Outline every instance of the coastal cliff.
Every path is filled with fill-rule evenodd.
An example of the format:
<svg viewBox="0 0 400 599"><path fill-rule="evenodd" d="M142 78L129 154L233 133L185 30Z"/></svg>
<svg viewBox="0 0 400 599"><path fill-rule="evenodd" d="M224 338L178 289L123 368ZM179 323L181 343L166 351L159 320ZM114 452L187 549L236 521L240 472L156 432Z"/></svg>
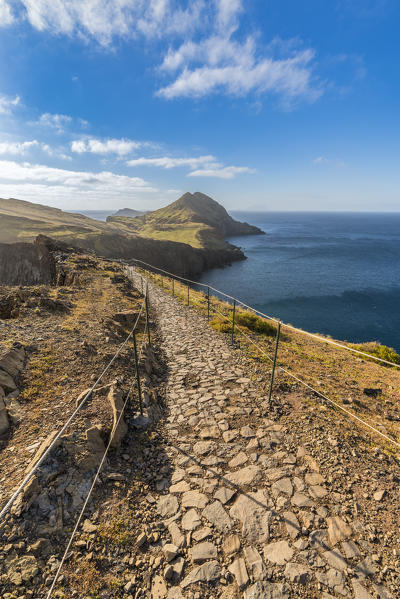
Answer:
<svg viewBox="0 0 400 599"><path fill-rule="evenodd" d="M0 200L0 243L8 244L3 253L8 251L16 254L22 250L15 247L11 250L9 244L33 243L38 235L43 235L77 248L93 251L100 256L125 260L140 259L178 275L195 276L210 268L225 266L239 260L244 260L245 256L241 250L225 241L225 236L263 234L261 230L248 224L235 221L219 203L200 192L184 194L181 198L162 209L135 217L114 215L105 222L95 220L83 215L70 213L54 208L15 199ZM33 269L35 249L27 245L25 255ZM10 276L2 266L3 277L8 281Z"/></svg>

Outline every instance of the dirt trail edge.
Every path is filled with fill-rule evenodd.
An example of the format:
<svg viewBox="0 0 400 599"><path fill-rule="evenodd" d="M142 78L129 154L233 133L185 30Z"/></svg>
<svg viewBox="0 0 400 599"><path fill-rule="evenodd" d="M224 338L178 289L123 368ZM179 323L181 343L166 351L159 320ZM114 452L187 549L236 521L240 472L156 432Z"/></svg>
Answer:
<svg viewBox="0 0 400 599"><path fill-rule="evenodd" d="M163 530L158 549L162 557L161 568L153 569L146 595L154 598L233 598L260 599L353 597L357 599L400 597L398 553L386 536L376 535L374 530L367 526L342 489L338 488L329 470L329 459L322 465L305 444L299 446L299 435L268 404L257 383L249 375L251 370L246 358L227 343L223 336L210 328L205 319L149 282L152 317L156 320L167 367L165 396L167 411L165 419L159 423L166 445L165 450L170 461L170 476L160 481L148 501L155 506L154 517ZM383 489L370 498L372 512L377 513L376 505L388 493ZM140 275L131 270L132 281L140 288ZM344 469L343 482L348 483L349 472ZM311 424L299 421L296 425L306 427ZM385 468L382 460L377 468Z"/></svg>

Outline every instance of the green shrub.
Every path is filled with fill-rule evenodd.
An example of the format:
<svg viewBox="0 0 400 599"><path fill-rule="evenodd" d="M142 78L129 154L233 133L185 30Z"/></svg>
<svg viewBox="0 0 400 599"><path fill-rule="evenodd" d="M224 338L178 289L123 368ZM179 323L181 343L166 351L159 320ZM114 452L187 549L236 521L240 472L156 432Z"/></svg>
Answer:
<svg viewBox="0 0 400 599"><path fill-rule="evenodd" d="M363 343L365 344L352 345L353 348L377 357L400 365L400 356L394 349L376 342Z"/></svg>
<svg viewBox="0 0 400 599"><path fill-rule="evenodd" d="M238 311L236 314L236 321L238 325L243 326L250 330L263 335L270 336L276 336L276 326L275 326L266 320L250 312L246 311Z"/></svg>
<svg viewBox="0 0 400 599"><path fill-rule="evenodd" d="M276 327L267 321L250 312L244 311L237 311L235 315L235 322L238 326L237 333L240 327L241 327L261 335L275 337L276 333ZM232 313L226 316L230 320L226 320L219 316L214 317L210 322L211 325L214 329L224 333L230 333L232 329Z"/></svg>

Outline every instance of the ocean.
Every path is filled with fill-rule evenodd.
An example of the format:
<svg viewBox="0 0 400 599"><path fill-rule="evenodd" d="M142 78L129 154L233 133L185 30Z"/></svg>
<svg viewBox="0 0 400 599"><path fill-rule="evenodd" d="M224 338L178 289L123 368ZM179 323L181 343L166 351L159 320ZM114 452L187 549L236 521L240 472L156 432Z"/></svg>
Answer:
<svg viewBox="0 0 400 599"><path fill-rule="evenodd" d="M81 214L93 219L98 220L105 222L108 216L110 216L115 214L116 210L83 210L79 211L77 210L73 210L68 212Z"/></svg>
<svg viewBox="0 0 400 599"><path fill-rule="evenodd" d="M248 259L223 269L214 269L203 274L198 280L209 284L272 316L312 332L328 334L335 338L352 342L378 341L400 350L400 213L360 213L230 212L234 218L254 224L266 232L265 236L230 237L231 243L242 248Z"/></svg>
<svg viewBox="0 0 400 599"><path fill-rule="evenodd" d="M400 213L250 212L232 212L231 215L236 219L254 224L266 232L266 236L249 236L229 238L231 243L242 248L248 259L222 269L214 269L203 274L198 280L215 287L270 315L309 331L320 333L351 342L379 341L400 351ZM116 211L80 211L86 215L103 221Z"/></svg>

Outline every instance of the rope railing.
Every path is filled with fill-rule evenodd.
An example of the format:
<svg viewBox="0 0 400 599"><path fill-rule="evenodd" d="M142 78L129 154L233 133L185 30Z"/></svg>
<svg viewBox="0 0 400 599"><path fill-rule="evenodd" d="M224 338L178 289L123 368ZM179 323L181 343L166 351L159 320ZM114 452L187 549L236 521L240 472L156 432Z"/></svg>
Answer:
<svg viewBox="0 0 400 599"><path fill-rule="evenodd" d="M73 529L62 557L47 595L45 599L50 599L53 594L56 584L68 555L78 529L95 486L98 480L116 431L129 400L132 394L134 387L136 386L139 394L140 385L138 377L133 383L126 398L105 450L83 505ZM141 357L146 337L148 322L146 321L144 338L143 337L139 353L139 362Z"/></svg>
<svg viewBox="0 0 400 599"><path fill-rule="evenodd" d="M400 448L400 444L371 425L356 415L310 385L298 376L282 366L277 365L277 369L284 372L289 376L301 384L351 417L395 445ZM260 353L273 363L274 361L264 350L259 344L258 344L237 325L236 326L243 335L251 344L257 348ZM223 318L230 322L230 318L215 308L212 308L213 311Z"/></svg>
<svg viewBox="0 0 400 599"><path fill-rule="evenodd" d="M315 393L319 396L327 401L354 419L370 429L393 444L400 448L400 443L391 438L353 413L349 410L345 408L338 403L328 397L324 394L314 388L303 380L297 375L291 372L285 368L280 365L278 368L292 378Z"/></svg>
<svg viewBox="0 0 400 599"><path fill-rule="evenodd" d="M147 300L144 298L138 315L131 331L115 353L92 386L80 402L69 418L55 436L50 444L30 471L19 485L11 497L0 511L0 523L9 511L19 495L23 490L43 463L58 441L85 404L103 378L109 370L124 348L128 343L134 334L144 309L147 305ZM146 323L148 322L148 318L146 318Z"/></svg>
<svg viewBox="0 0 400 599"><path fill-rule="evenodd" d="M258 351L271 362L273 362L273 359L266 353L262 347L258 344L245 332L244 331L240 325L235 324L235 328L237 328L244 337L254 346L258 349ZM225 315L214 307L212 307L212 311L213 311L226 320L231 323L231 319L227 316Z"/></svg>
<svg viewBox="0 0 400 599"><path fill-rule="evenodd" d="M175 279L181 281L208 289L213 291L249 310L261 317L276 323L280 322L281 326L293 331L309 337L321 342L326 343L345 350L393 367L400 368L400 364L379 357L348 346L344 344L320 335L309 332L289 324L285 323L274 317L268 315L253 307L248 305L239 299L232 296L210 285L204 283L198 282L176 275L147 263L137 259L133 259L134 262L142 264L150 269L150 271L155 270Z"/></svg>
<svg viewBox="0 0 400 599"><path fill-rule="evenodd" d="M279 364L277 360L277 352L279 340L279 331L281 326L286 326L296 331L303 332L302 330L280 322L275 320L278 326L275 348L274 360L268 355L262 346L257 343L248 335L244 331L237 323L235 326L239 331L251 344L257 348L260 353L272 362L272 371L270 385L269 399L271 398L271 394L274 378L275 368L283 372L314 393L359 423L371 430L385 440L400 448L400 443L393 439L370 424L320 391L316 389L296 374ZM208 295L208 317L210 310L218 315L228 322L232 324L232 318L231 318L216 308L210 300ZM323 338L313 334L305 332L307 334L318 339L324 340ZM384 360L378 359L378 361L387 363L394 366L399 366L394 363L388 362ZM332 344L352 350L352 349L332 341ZM374 357L368 354L354 350L358 353L363 354L369 358ZM179 280L184 278L177 277ZM325 341L331 342L330 339ZM209 286L202 284L203 286ZM223 295L223 292L219 292Z"/></svg>

